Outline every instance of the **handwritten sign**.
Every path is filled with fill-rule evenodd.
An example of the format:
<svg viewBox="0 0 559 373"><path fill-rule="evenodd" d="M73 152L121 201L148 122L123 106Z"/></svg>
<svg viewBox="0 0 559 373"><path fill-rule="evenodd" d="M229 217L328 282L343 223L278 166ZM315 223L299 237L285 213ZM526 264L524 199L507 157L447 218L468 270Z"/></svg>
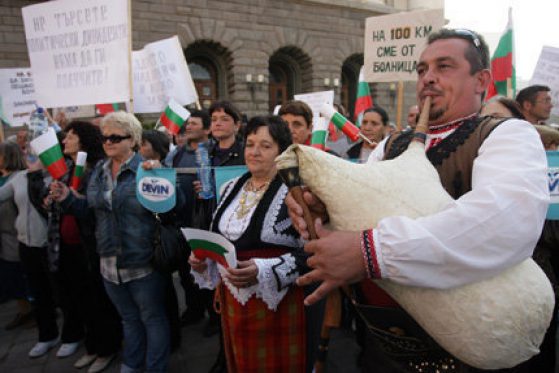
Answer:
<svg viewBox="0 0 559 373"><path fill-rule="evenodd" d="M75 106L109 102L121 102L130 100L129 65L129 12L127 0L60 0L46 2L22 8L22 12L29 55L35 85L36 99L40 106L47 107Z"/></svg>
<svg viewBox="0 0 559 373"><path fill-rule="evenodd" d="M416 81L416 65L420 55L426 44L429 34L438 30L444 25L444 15L442 9L410 12L367 18L365 27L364 72L366 81L371 82Z"/></svg>
<svg viewBox="0 0 559 373"><path fill-rule="evenodd" d="M539 84L548 86L551 90L550 94L551 96L553 106L551 114L559 116L559 48L544 46L540 55L531 80L530 81L530 85Z"/></svg>
<svg viewBox="0 0 559 373"><path fill-rule="evenodd" d="M142 50L133 52L133 89L135 108L136 113L158 113L164 111L171 97L181 105L186 105L197 101L198 97L177 35L173 37L152 43L146 45Z"/></svg>
<svg viewBox="0 0 559 373"><path fill-rule="evenodd" d="M305 102L311 109L314 117L320 116L320 110L324 104L328 104L332 105L334 101L334 93L333 89L328 91L321 91L309 93L301 94L294 95L294 99Z"/></svg>
<svg viewBox="0 0 559 373"><path fill-rule="evenodd" d="M2 102L4 118L10 126L20 126L28 123L31 112L35 109L35 95L32 72L30 68L10 68L8 69L0 69L0 94Z"/></svg>

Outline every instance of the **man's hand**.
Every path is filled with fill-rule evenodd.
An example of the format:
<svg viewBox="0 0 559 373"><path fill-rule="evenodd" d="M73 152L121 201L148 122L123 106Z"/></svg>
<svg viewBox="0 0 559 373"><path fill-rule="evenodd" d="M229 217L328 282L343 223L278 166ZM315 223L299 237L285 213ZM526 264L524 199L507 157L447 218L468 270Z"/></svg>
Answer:
<svg viewBox="0 0 559 373"><path fill-rule="evenodd" d="M303 209L293 197L291 192L285 197L285 202L288 208L288 212L294 227L299 233L301 237L308 240L310 237L307 225L303 216ZM313 218L318 218L322 222L326 221L328 218L327 210L324 204L320 199L307 189L305 187L303 194L303 198L309 209Z"/></svg>
<svg viewBox="0 0 559 373"><path fill-rule="evenodd" d="M319 220L317 220L315 226L319 239L311 241L305 245L305 251L313 255L306 260L308 265L313 270L297 279L298 286L305 286L315 282L323 281L319 287L311 294L305 298L305 305L311 305L323 298L332 290L347 284L357 282L365 278L366 274L365 266L361 250L360 237L360 232L340 231L330 231L324 228Z"/></svg>
<svg viewBox="0 0 559 373"><path fill-rule="evenodd" d="M204 260L197 258L194 254L193 252L189 257L188 261L190 265L193 270L199 273L203 273L207 268L207 265Z"/></svg>

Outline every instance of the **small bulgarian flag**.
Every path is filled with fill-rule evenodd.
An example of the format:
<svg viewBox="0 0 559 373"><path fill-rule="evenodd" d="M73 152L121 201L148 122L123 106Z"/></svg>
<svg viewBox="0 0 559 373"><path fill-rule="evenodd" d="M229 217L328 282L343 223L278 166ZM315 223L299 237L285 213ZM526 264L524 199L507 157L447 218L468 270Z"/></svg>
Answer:
<svg viewBox="0 0 559 373"><path fill-rule="evenodd" d="M62 149L58 141L55 131L52 127L49 127L47 132L31 141L30 145L32 149L38 156L42 163L47 169L51 176L55 179L60 179L67 171L67 167L63 156Z"/></svg>
<svg viewBox="0 0 559 373"><path fill-rule="evenodd" d="M162 114L159 120L168 130L172 134L176 135L190 115L190 112L171 98L168 105L165 110Z"/></svg>
<svg viewBox="0 0 559 373"><path fill-rule="evenodd" d="M213 232L190 228L180 228L183 234L190 246L194 255L199 259L203 259L208 258L225 267L230 267L235 268L237 264L235 250L234 246L231 242L221 235Z"/></svg>
<svg viewBox="0 0 559 373"><path fill-rule="evenodd" d="M81 182L83 178L84 171L87 158L87 153L85 152L81 152L81 151L77 153L76 164L75 163L74 173L71 182L70 188L77 191L79 189Z"/></svg>
<svg viewBox="0 0 559 373"><path fill-rule="evenodd" d="M357 127L360 127L364 111L369 108L372 107L373 103L372 96L371 98L369 83L365 81L363 67L360 68L359 78L357 90L357 95L355 103L354 116L356 123Z"/></svg>
<svg viewBox="0 0 559 373"><path fill-rule="evenodd" d="M318 149L322 150L326 150L326 143L328 136L328 123L326 119L322 117L313 117L313 122L311 142L311 146Z"/></svg>
<svg viewBox="0 0 559 373"><path fill-rule="evenodd" d="M96 104L95 106L96 110L99 115L105 115L109 113L118 111L120 109L118 103L110 103L106 104Z"/></svg>
<svg viewBox="0 0 559 373"><path fill-rule="evenodd" d="M346 118L337 112L334 107L330 104L324 104L321 109L320 113L331 122L347 136L352 141L357 141L360 136L358 128Z"/></svg>
<svg viewBox="0 0 559 373"><path fill-rule="evenodd" d="M512 8L509 8L508 21L506 28L500 39L496 49L491 60L491 64L492 80L488 88L486 99L487 100L496 95L500 95L511 98L514 98L516 94L516 76L514 64L514 42L513 35L512 12Z"/></svg>

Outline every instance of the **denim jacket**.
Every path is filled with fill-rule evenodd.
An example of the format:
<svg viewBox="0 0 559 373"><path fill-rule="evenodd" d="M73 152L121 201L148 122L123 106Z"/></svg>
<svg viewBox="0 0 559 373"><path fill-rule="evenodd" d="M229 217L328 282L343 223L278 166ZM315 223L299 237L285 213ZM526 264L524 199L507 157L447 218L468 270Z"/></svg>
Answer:
<svg viewBox="0 0 559 373"><path fill-rule="evenodd" d="M112 192L110 205L103 195L109 188L105 179L103 169L103 162L99 163L92 172L87 189L87 199L78 199L71 193L62 203L64 209L78 216L86 214L89 207L95 214L96 228L97 251L101 257L117 256L117 267L122 268L134 268L146 266L151 261L153 254L154 217L152 213L141 205L136 197L136 170L142 161L142 157L136 153L121 169L117 177L116 185Z"/></svg>

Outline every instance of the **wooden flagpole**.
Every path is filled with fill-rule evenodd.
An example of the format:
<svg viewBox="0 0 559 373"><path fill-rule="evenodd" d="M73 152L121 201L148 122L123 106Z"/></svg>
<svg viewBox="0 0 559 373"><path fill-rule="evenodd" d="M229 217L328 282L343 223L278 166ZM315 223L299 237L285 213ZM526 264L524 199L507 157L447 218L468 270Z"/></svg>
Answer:
<svg viewBox="0 0 559 373"><path fill-rule="evenodd" d="M128 46L129 50L128 52L129 74L129 79L130 101L130 112L134 114L134 109L133 86L133 80L132 57L132 7L131 0L128 0Z"/></svg>
<svg viewBox="0 0 559 373"><path fill-rule="evenodd" d="M403 81L400 80L398 83L397 102L396 121L397 131L401 131L402 129L402 119L403 97L403 93L404 85Z"/></svg>

